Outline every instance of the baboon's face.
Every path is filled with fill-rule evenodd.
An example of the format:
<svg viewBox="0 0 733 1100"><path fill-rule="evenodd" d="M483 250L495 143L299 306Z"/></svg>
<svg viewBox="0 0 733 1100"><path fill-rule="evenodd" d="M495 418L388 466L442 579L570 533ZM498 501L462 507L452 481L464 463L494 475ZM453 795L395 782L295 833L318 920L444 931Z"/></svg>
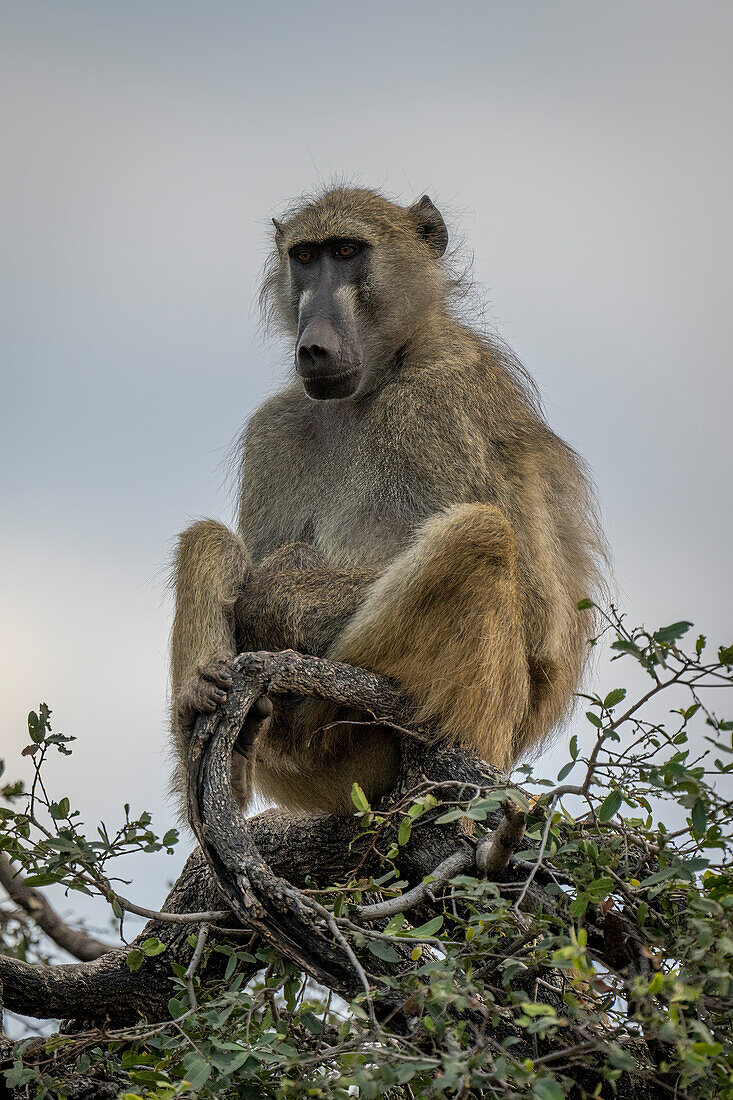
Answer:
<svg viewBox="0 0 733 1100"><path fill-rule="evenodd" d="M409 207L401 207L370 189L334 187L290 210L285 223L273 219L276 248L266 266L261 298L266 317L275 319L295 344L295 367L307 395L314 400L346 399L365 396L378 388L386 370L400 362L400 354L435 306L443 302L448 286L440 261L447 247L448 235L442 216L426 195Z"/></svg>
<svg viewBox="0 0 733 1100"><path fill-rule="evenodd" d="M297 300L298 318L295 366L308 396L317 400L342 399L352 396L359 386L364 366L364 342L361 334L357 306L366 284L371 248L366 242L349 238L333 237L319 242L301 242L294 245L288 252L293 297Z"/></svg>

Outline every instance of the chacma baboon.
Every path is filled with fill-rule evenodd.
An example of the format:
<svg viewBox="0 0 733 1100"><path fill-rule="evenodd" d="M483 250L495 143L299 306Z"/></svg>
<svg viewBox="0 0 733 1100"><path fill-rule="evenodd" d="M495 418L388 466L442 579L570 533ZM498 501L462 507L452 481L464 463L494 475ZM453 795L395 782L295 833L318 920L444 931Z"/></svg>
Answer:
<svg viewBox="0 0 733 1100"><path fill-rule="evenodd" d="M275 227L275 245L261 291L264 307L295 345L295 377L256 411L242 435L238 534L211 519L196 523L179 538L175 577L177 599L172 639L174 722L179 756L184 757L195 718L226 698L231 657L244 650L291 648L352 663L394 678L414 704L417 721L475 750L481 758L504 769L541 740L566 712L584 663L588 622L576 604L596 588L604 546L580 459L546 425L530 383L508 349L462 322L453 306L454 282L444 256L449 238L443 218L427 196L405 209L371 190L335 187L296 205ZM391 787L398 755L390 728L339 721L328 706L307 702L276 706L255 745L254 788L287 807L348 812L354 780L372 797Z"/></svg>

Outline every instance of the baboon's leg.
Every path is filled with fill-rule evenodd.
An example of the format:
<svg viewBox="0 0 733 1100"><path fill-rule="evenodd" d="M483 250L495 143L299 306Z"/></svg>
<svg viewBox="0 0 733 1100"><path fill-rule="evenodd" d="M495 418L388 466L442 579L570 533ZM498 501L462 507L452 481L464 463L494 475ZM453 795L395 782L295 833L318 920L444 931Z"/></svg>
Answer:
<svg viewBox="0 0 733 1100"><path fill-rule="evenodd" d="M418 721L432 724L441 732L473 748L482 759L504 769L513 761L515 737L526 715L530 691L526 649L517 589L517 552L513 531L503 514L492 505L458 505L426 521L412 544L371 586L364 601L327 652L330 657L367 668L395 679L416 704Z"/></svg>
<svg viewBox="0 0 733 1100"><path fill-rule="evenodd" d="M361 603L376 572L339 570L329 566L323 554L314 546L304 543L291 543L279 547L259 564L237 600L235 609L237 651L293 649L315 655L323 655Z"/></svg>
<svg viewBox="0 0 733 1100"><path fill-rule="evenodd" d="M171 674L173 698L173 723L179 756L184 759L195 720L200 713L210 713L226 698L225 689L232 683L227 662L235 655L234 608L237 598L251 571L251 562L244 543L223 524L205 519L193 525L180 536L176 555L174 576L176 603L171 643Z"/></svg>
<svg viewBox="0 0 733 1100"><path fill-rule="evenodd" d="M376 574L372 571L334 569L320 551L310 544L295 543L280 546L259 564L239 596L235 610L237 625L237 650L279 650L287 648L322 656L359 606ZM312 753L306 743L308 725L301 720L302 702L275 697L272 719L265 728L266 735L256 739L254 779L260 793L289 808L326 809L345 814L354 809L349 796L353 782L376 770L387 777L386 787L397 763L392 734L359 727L341 721L332 746L322 753L316 744ZM239 742L246 742L246 730Z"/></svg>

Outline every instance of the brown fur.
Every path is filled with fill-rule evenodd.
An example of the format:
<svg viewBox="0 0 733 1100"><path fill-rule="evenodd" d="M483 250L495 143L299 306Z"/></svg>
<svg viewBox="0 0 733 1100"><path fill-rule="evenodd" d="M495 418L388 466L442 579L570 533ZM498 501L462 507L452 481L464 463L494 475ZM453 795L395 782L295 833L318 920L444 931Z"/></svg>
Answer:
<svg viewBox="0 0 733 1100"><path fill-rule="evenodd" d="M504 347L467 327L455 315L449 270L421 231L414 208L401 208L370 190L335 188L307 201L287 214L265 276L262 301L268 314L288 335L296 334L298 305L291 292L287 252L296 243L351 236L371 245L370 274L354 309L364 349L363 377L356 395L344 401L310 401L296 379L255 412L243 436L238 537L209 520L183 534L178 553L172 671L176 714L199 710L202 676L210 705L212 677L205 664L245 648L295 648L344 660L396 678L415 703L418 719L504 769L542 740L567 711L585 660L589 621L576 602L597 590L604 547L581 460L547 427L523 370ZM256 786L287 806L348 812L351 783L357 780L371 797L390 786L398 763L394 739L387 728L352 724L331 708L311 703L280 705L257 743ZM176 719L179 755L190 737L190 724Z"/></svg>

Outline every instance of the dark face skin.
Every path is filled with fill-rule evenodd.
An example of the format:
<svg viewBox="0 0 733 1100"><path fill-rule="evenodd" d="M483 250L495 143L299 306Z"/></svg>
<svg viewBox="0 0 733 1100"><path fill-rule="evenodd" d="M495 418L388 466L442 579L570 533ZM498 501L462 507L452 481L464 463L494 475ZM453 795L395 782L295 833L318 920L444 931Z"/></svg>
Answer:
<svg viewBox="0 0 733 1100"><path fill-rule="evenodd" d="M298 301L298 325L295 364L307 395L316 400L342 399L352 396L359 386L363 368L363 347L357 319L357 302L363 290L368 272L370 248L365 242L345 238L331 238L321 242L303 242L296 245L289 252L291 284Z"/></svg>

